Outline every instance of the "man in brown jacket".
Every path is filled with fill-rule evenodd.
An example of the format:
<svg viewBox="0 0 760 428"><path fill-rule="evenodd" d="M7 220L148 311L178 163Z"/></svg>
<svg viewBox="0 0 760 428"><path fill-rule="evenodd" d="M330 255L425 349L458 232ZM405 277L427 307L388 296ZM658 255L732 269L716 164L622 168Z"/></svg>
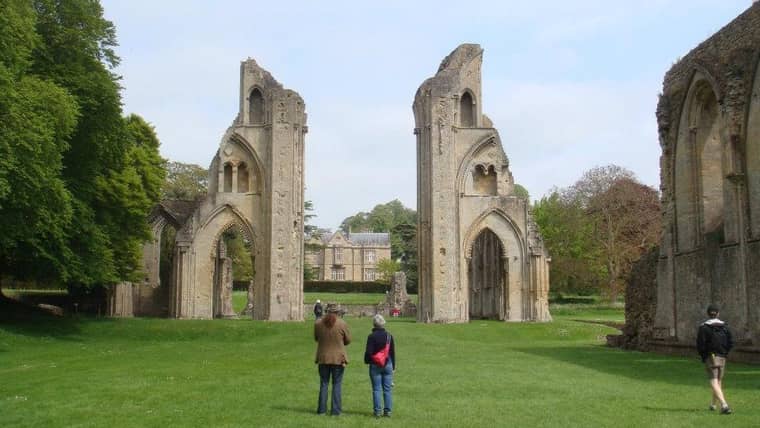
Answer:
<svg viewBox="0 0 760 428"><path fill-rule="evenodd" d="M338 416L341 412L341 385L345 367L348 363L348 358L345 346L351 342L349 327L342 319L337 316L339 310L336 304L327 304L327 315L315 322L314 329L314 337L318 344L315 361L318 365L318 369L320 377L320 387L317 414L326 414L328 382L332 376L332 388L331 415Z"/></svg>

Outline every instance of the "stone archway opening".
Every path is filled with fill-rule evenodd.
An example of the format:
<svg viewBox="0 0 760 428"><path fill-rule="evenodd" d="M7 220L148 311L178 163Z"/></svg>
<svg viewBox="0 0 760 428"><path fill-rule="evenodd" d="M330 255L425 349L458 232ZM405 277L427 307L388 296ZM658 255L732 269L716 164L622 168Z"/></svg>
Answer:
<svg viewBox="0 0 760 428"><path fill-rule="evenodd" d="M158 275L158 292L157 301L160 311L160 316L169 316L172 292L173 280L174 258L175 244L177 231L172 224L168 223L161 230L159 242L160 241Z"/></svg>
<svg viewBox="0 0 760 428"><path fill-rule="evenodd" d="M507 276L502 259L503 247L499 238L491 229L485 228L473 242L471 256L468 269L469 277L469 319L502 319Z"/></svg>
<svg viewBox="0 0 760 428"><path fill-rule="evenodd" d="M253 285L255 260L253 243L239 224L232 224L221 233L216 244L213 256L214 260L214 267L212 297L212 318L235 318L240 314L251 315L253 304Z"/></svg>

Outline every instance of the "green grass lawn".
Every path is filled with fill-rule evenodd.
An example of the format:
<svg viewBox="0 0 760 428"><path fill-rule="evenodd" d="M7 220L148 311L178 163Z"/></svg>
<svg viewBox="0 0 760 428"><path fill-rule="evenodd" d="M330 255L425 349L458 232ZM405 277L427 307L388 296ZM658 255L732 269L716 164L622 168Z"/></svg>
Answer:
<svg viewBox="0 0 760 428"><path fill-rule="evenodd" d="M623 351L603 346L604 336L616 330L583 320L611 318L610 308L558 308L552 323L511 323L479 321L461 325L424 325L408 319L389 320L389 329L397 340L399 367L395 375L394 412L392 420L373 420L367 368L362 362L364 342L370 328L370 319L347 319L354 335L343 391L344 416L337 418L315 416L318 387L311 322L276 323L245 320L196 321L152 319L50 319L37 317L24 321L0 321L0 426L113 426L182 427L253 426L293 427L314 426L373 426L488 427L494 426L631 427L759 426L760 417L760 367L730 364L725 382L726 394L736 413L725 417L708 411L709 392L702 368L696 358L690 359Z"/></svg>
<svg viewBox="0 0 760 428"><path fill-rule="evenodd" d="M304 303L312 305L315 304L317 299L321 300L323 303L328 302L334 302L342 304L361 305L374 305L386 300L386 295L382 293L339 293L317 292L306 292L304 295ZM244 308L247 301L247 292L243 291L233 291L233 308L238 313ZM413 302L417 303L417 295L409 295Z"/></svg>

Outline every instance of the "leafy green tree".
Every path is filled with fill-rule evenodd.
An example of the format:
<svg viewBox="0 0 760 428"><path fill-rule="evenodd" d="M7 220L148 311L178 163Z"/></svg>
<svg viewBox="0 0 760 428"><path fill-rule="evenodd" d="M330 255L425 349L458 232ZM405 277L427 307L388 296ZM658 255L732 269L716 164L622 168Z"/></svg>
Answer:
<svg viewBox="0 0 760 428"><path fill-rule="evenodd" d="M658 241L660 226L660 209L657 191L638 182L632 172L616 165L608 165L587 170L574 185L564 189L555 189L548 197L544 197L533 206L532 211L551 256L551 287L557 291L591 291L601 293L614 300L621 291L623 282L634 262Z"/></svg>
<svg viewBox="0 0 760 428"><path fill-rule="evenodd" d="M513 190L514 195L524 199L529 200L530 196L528 190L523 186L519 184L515 183L514 186L514 192Z"/></svg>
<svg viewBox="0 0 760 428"><path fill-rule="evenodd" d="M550 266L550 277L552 290L562 292L592 292L599 289L603 269L599 261L599 249L594 241L593 224L585 214L585 210L578 202L571 199L564 199L556 189L548 197L544 197L535 203L532 209L534 219L538 225L545 244L552 258Z"/></svg>
<svg viewBox="0 0 760 428"><path fill-rule="evenodd" d="M303 276L304 281L312 281L316 279L312 267L306 260L306 252L317 251L322 248L322 245L311 242L312 238L319 238L319 232L318 227L312 224L313 219L315 218L313 202L310 200L304 201L304 231L305 241L304 245Z"/></svg>
<svg viewBox="0 0 760 428"><path fill-rule="evenodd" d="M378 280L383 283L390 284L392 280L394 273L401 271L401 265L397 261L390 259L382 259L377 262L376 267L378 275Z"/></svg>
<svg viewBox="0 0 760 428"><path fill-rule="evenodd" d="M161 191L161 199L168 199L192 200L204 195L208 192L208 170L196 164L189 164L178 162L167 162L167 176Z"/></svg>
<svg viewBox="0 0 760 428"><path fill-rule="evenodd" d="M40 41L32 49L30 72L41 79L52 81L73 96L78 107L79 119L70 137L66 139L68 147L64 154L62 176L70 193L74 219L67 230L68 244L73 256L69 266L68 282L75 286L87 286L112 283L127 279L137 279L140 260L140 243L150 235L145 219L149 210L157 200L156 182L160 185L162 175L155 134L137 119L122 117L119 77L112 71L119 61L113 50L116 45L115 27L104 18L101 5L95 0L32 0L36 16L36 31Z"/></svg>
<svg viewBox="0 0 760 428"><path fill-rule="evenodd" d="M353 232L390 232L391 246L391 259L401 261L400 269L407 273L407 282L409 290L416 290L417 276L416 228L417 220L417 214L414 210L407 208L397 199L384 204L377 205L369 212L360 212L344 220L340 227L344 233Z"/></svg>
<svg viewBox="0 0 760 428"><path fill-rule="evenodd" d="M249 281L253 280L254 273L252 255L252 244L238 228L231 228L224 233L222 237L227 249L227 255L232 261L232 273L234 281Z"/></svg>
<svg viewBox="0 0 760 428"><path fill-rule="evenodd" d="M77 125L77 104L75 99L63 88L48 80L30 74L31 55L41 42L35 31L35 12L29 2L16 0L0 0L0 107L0 284L3 275L10 274L18 278L44 280L66 280L69 276L68 264L72 256L67 244L66 233L72 218L71 196L61 175L63 168L62 156L68 147L67 141Z"/></svg>

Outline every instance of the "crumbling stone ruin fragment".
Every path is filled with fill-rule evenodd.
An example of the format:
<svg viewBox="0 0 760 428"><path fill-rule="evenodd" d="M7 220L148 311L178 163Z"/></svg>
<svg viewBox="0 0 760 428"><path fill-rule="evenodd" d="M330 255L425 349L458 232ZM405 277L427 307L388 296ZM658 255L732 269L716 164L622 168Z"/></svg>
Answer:
<svg viewBox="0 0 760 428"><path fill-rule="evenodd" d="M481 70L483 50L476 44L462 44L443 60L435 76L426 80L418 89L413 104L417 136L419 277L418 321L427 322L465 322L472 318L487 318L512 321L551 321L548 307L549 259L530 215L528 200L514 195L514 182L498 132L482 111Z"/></svg>

